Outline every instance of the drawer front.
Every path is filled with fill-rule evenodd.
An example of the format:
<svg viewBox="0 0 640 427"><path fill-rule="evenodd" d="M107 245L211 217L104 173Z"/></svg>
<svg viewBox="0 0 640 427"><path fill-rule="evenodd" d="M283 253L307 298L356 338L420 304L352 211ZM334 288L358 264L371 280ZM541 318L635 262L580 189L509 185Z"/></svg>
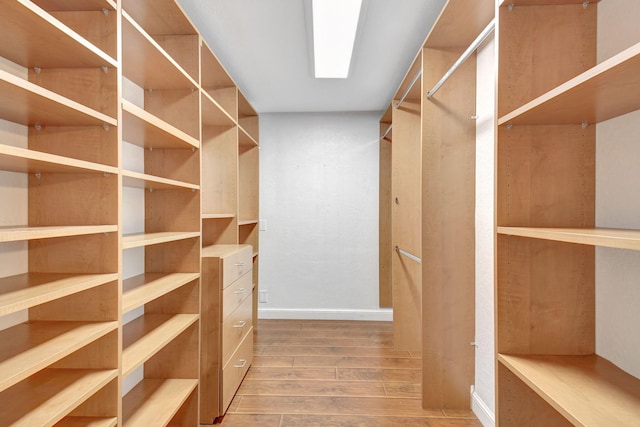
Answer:
<svg viewBox="0 0 640 427"><path fill-rule="evenodd" d="M244 276L241 277L232 284L223 290L222 311L222 320L225 321L231 313L235 311L240 305L252 292L252 276L251 272L247 272Z"/></svg>
<svg viewBox="0 0 640 427"><path fill-rule="evenodd" d="M252 328L252 313L253 299L250 293L238 308L230 314L228 318L223 322L222 329L222 356L223 366L225 366L245 335Z"/></svg>
<svg viewBox="0 0 640 427"><path fill-rule="evenodd" d="M223 287L224 289L246 273L252 270L252 247L248 245L240 250L223 258L222 257L223 281Z"/></svg>
<svg viewBox="0 0 640 427"><path fill-rule="evenodd" d="M226 413L227 410L242 380L246 374L252 362L253 356L253 328L250 328L240 345L229 361L223 369L222 376L222 387L221 402L222 414Z"/></svg>

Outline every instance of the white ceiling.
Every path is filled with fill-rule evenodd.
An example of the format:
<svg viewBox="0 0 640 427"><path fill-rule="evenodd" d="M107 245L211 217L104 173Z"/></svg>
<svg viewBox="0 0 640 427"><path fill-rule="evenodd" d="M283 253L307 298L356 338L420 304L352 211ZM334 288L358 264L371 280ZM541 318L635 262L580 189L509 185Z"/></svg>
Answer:
<svg viewBox="0 0 640 427"><path fill-rule="evenodd" d="M188 15L246 96L258 112L381 111L386 108L443 6L446 0L363 0L361 18L356 39L349 79L314 79L313 74L313 46L311 36L311 0L178 0Z"/></svg>

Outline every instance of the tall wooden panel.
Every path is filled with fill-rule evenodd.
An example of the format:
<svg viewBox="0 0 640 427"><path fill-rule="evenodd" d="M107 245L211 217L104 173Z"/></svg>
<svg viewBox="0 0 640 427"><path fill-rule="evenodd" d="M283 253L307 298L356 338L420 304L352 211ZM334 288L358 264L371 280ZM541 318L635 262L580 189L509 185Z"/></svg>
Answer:
<svg viewBox="0 0 640 427"><path fill-rule="evenodd" d="M393 249L391 233L392 233L392 194L391 190L392 172L392 109L390 106L380 120L379 179L379 307L392 307L393 302L392 291L392 265Z"/></svg>
<svg viewBox="0 0 640 427"><path fill-rule="evenodd" d="M394 347L399 350L421 351L421 338L420 329L421 321L422 273L420 263L405 254L419 258L421 253L421 156L421 115L418 82L416 92L418 98L408 97L398 108L395 100L393 105L394 143L392 149L392 246L397 249L392 253L392 267L394 322Z"/></svg>
<svg viewBox="0 0 640 427"><path fill-rule="evenodd" d="M423 406L433 408L464 408L469 406L469 387L474 381L474 366L475 348L471 345L475 331L475 122L472 118L475 114L475 55L459 67L443 87L430 99L425 97L423 101L422 143L422 235L423 321L422 325L423 353ZM440 50L427 48L423 50L423 83L430 89L447 71L462 53L461 49Z"/></svg>

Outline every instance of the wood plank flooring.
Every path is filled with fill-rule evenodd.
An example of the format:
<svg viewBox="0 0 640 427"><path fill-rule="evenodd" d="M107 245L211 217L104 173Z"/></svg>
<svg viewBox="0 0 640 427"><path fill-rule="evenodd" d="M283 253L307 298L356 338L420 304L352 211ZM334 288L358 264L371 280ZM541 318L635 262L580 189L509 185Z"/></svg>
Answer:
<svg viewBox="0 0 640 427"><path fill-rule="evenodd" d="M422 410L420 397L421 367L420 355L393 349L392 323L386 322L260 320L255 330L254 362L220 426L225 427L470 427L483 427L471 411L449 413L439 410Z"/></svg>

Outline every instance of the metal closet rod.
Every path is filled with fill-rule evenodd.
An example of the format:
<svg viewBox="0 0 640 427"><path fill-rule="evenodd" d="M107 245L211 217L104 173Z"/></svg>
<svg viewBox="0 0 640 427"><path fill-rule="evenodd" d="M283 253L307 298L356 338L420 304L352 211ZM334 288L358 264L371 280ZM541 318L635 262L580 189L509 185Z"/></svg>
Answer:
<svg viewBox="0 0 640 427"><path fill-rule="evenodd" d="M422 74L422 67L416 74L410 84L406 91L405 91L403 95L396 105L397 109L400 106L408 95L410 91L416 82L420 77Z"/></svg>
<svg viewBox="0 0 640 427"><path fill-rule="evenodd" d="M391 123L389 126L381 137L380 139L385 139L388 134L389 134L392 129L393 125Z"/></svg>
<svg viewBox="0 0 640 427"><path fill-rule="evenodd" d="M478 36L459 58L441 79L436 84L431 90L427 92L427 98L431 98L451 76L471 55L494 30L495 28L495 19L493 19Z"/></svg>
<svg viewBox="0 0 640 427"><path fill-rule="evenodd" d="M401 249L397 246L396 245L395 249L398 253L405 256L414 261L418 263L421 263L421 258L418 257L402 249Z"/></svg>

